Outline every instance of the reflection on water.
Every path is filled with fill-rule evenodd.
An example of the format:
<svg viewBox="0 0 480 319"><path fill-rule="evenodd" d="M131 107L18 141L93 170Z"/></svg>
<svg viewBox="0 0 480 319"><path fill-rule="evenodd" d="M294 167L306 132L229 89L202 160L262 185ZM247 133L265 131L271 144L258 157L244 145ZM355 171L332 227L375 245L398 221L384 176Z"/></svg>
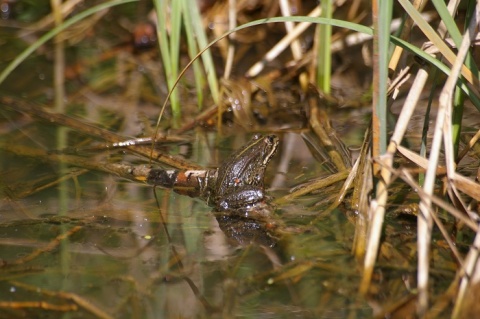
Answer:
<svg viewBox="0 0 480 319"><path fill-rule="evenodd" d="M69 206L65 216L58 216L59 206L55 186L41 190L23 199L3 198L0 213L3 221L0 226L1 268L2 279L0 283L2 302L9 306L4 317L26 317L39 315L53 318L66 311L73 317L151 318L166 317L213 317L236 316L259 317L328 317L343 316L352 311L358 314L370 312L360 303L352 308L352 301L358 302L352 280L358 280L349 248L346 228L352 228L341 213L327 218L315 229L300 225L309 222L301 218L305 203L288 207L285 213L282 207L271 208L279 224L263 223L232 215L215 213L202 201L174 194L165 190L157 189L161 210L157 209L151 187L132 182L128 182L100 173L83 173L65 183ZM3 187L13 195L20 185L12 174L14 158L7 154L2 164L4 174L12 179L12 183ZM40 176L40 166L45 171L45 164L21 158L23 165L29 168L30 176ZM299 159L293 158L285 176L294 176L306 166L298 164ZM272 179L279 161L275 160L268 169L267 186ZM55 170L53 166L46 170L51 179ZM291 184L277 186L279 194ZM168 235L162 226L160 212L166 223ZM282 220L282 213L289 217ZM310 198L318 202L318 196Z"/></svg>

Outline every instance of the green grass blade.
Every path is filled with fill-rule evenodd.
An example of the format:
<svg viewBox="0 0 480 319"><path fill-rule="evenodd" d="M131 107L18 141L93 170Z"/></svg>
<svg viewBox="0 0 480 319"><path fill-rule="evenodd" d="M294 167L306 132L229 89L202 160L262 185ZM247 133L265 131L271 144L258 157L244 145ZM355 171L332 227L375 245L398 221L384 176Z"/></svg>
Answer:
<svg viewBox="0 0 480 319"><path fill-rule="evenodd" d="M169 89L173 88L175 80L178 76L179 65L180 47L180 36L182 17L182 10L181 2L177 0L170 1L171 11L170 17L171 21L170 34L170 50L171 72L170 76L167 77L167 81ZM179 123L180 118L181 114L180 104L178 94L174 94L176 98L175 100L172 100L171 108L172 108L173 119L175 124Z"/></svg>
<svg viewBox="0 0 480 319"><path fill-rule="evenodd" d="M452 64L455 62L456 57L452 50L450 49L435 31L422 17L419 13L408 0L398 0L404 9L427 37L438 49L443 56ZM472 74L467 68L462 68L462 75L466 77L469 82L478 84L477 74Z"/></svg>
<svg viewBox="0 0 480 319"><path fill-rule="evenodd" d="M441 18L443 23L445 24L446 28L457 48L459 48L461 44L463 37L456 24L453 18L448 11L448 8L443 0L431 0L434 5ZM471 54L469 53L466 59L465 64L472 72L472 73L478 77L478 68L473 59ZM468 25L468 20L465 24ZM474 10L474 6L473 8L470 10Z"/></svg>
<svg viewBox="0 0 480 319"><path fill-rule="evenodd" d="M318 52L317 67L317 84L320 89L326 94L330 94L331 88L331 42L332 26L328 24L321 24L319 26ZM327 18L331 18L333 13L333 4L331 0L321 1L322 17Z"/></svg>
<svg viewBox="0 0 480 319"><path fill-rule="evenodd" d="M185 30L187 41L187 45L190 58L194 59L193 58L198 52L198 48L197 44L195 40L195 34L194 30L199 27L193 24L189 7L196 4L196 0L182 0L182 10L184 17L184 22ZM201 66L198 60L194 60L193 66L195 85L197 97L197 102L200 109L203 104L203 90L205 83L204 78L204 74L202 70Z"/></svg>
<svg viewBox="0 0 480 319"><path fill-rule="evenodd" d="M209 85L210 91L213 100L215 104L218 104L220 99L219 90L218 80L216 75L216 71L212 56L209 50L203 54L202 53L202 58ZM198 46L199 48L203 48L207 47L208 42L206 34L205 34L201 17L196 1L190 1L189 10L190 8L190 15L196 38L197 38Z"/></svg>
<svg viewBox="0 0 480 319"><path fill-rule="evenodd" d="M453 104L454 106L452 122L453 134L452 138L454 142L454 152L456 158L458 152L463 115L463 106L464 98L461 90L456 89L455 92ZM453 18L450 14L444 1L438 0L431 0L437 10L446 28L457 48L460 47L463 37L456 24ZM472 73L478 77L479 72L471 53L466 56L465 65L470 69ZM467 12L474 13L475 9L475 5L472 5L467 8ZM467 17L465 24L467 27L470 20ZM475 4L472 1L471 4ZM467 16L472 16L467 14Z"/></svg>
<svg viewBox="0 0 480 319"><path fill-rule="evenodd" d="M167 29L166 28L167 23L164 19L165 15L162 14L162 12L167 12L168 9L167 6L168 5L166 0L154 0L154 3L157 16L157 33L159 48L162 58L164 64L164 68L167 79L171 74L172 70L171 69L171 59L170 48Z"/></svg>
<svg viewBox="0 0 480 319"><path fill-rule="evenodd" d="M171 52L172 46L175 51L175 46L169 38L168 30L166 29L167 23L164 19L166 18L165 12L168 12L168 0L154 0L154 4L157 15L157 34L159 49L162 58L165 75L165 77L169 91L172 91L169 93L174 121L174 126L180 115L179 110L180 108L179 103L178 92L175 88L175 80L178 74L178 65L176 66L177 70L176 75L175 72L174 58L172 56L174 52ZM172 23L180 18L172 16ZM159 119L156 124L159 125ZM163 114L163 111L159 112Z"/></svg>

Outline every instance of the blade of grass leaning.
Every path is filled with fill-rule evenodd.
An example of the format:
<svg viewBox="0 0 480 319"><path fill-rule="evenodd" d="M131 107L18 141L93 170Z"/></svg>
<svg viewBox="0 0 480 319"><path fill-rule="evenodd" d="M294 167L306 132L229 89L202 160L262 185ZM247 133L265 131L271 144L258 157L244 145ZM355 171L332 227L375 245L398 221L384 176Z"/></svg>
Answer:
<svg viewBox="0 0 480 319"><path fill-rule="evenodd" d="M331 44L332 26L328 24L320 24L316 27L320 28L318 33L319 37L317 43L318 47L317 68L317 85L321 91L322 91L326 94L330 94L331 88ZM321 16L325 18L331 18L333 11L333 0L321 1Z"/></svg>
<svg viewBox="0 0 480 319"><path fill-rule="evenodd" d="M442 0L432 0L432 4L433 3L441 19L441 20L453 41L458 49L461 45L462 39L462 35L455 22L444 1ZM471 54L469 53L466 59L465 64L477 78L479 73L478 68ZM474 6L470 6L467 10L469 12L474 12ZM475 2L470 2L473 4Z"/></svg>
<svg viewBox="0 0 480 319"><path fill-rule="evenodd" d="M452 16L455 12L450 13L444 1L434 0L432 2L440 15L443 26L450 35L457 48L459 48L462 40L462 36ZM455 90L453 106L454 110L452 119L453 125L453 132L454 150L455 158L458 154L458 150L460 141L460 133L462 125L464 96L460 89ZM465 65L471 70L473 74L478 76L478 69L470 53L469 52L465 61ZM471 4L467 9L468 13L475 10L473 1L469 3Z"/></svg>
<svg viewBox="0 0 480 319"><path fill-rule="evenodd" d="M10 73L28 57L40 47L56 35L73 25L94 14L103 10L116 6L132 2L135 2L139 0L113 0L95 6L79 13L67 20L62 24L54 28L42 36L16 57L0 74L0 85L10 74Z"/></svg>
<svg viewBox="0 0 480 319"><path fill-rule="evenodd" d="M438 49L442 55L446 58L449 63L454 64L456 56L453 52L438 35L430 25L424 21L420 14L412 5L408 0L398 0L404 9L415 22L425 35ZM477 76L473 74L466 66L462 66L462 75L471 83L478 87L479 83Z"/></svg>

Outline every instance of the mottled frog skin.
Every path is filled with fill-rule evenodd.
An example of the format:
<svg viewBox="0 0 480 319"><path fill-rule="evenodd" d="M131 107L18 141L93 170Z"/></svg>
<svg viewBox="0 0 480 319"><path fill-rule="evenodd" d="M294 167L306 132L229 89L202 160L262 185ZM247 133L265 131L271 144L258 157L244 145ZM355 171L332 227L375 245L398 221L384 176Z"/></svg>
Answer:
<svg viewBox="0 0 480 319"><path fill-rule="evenodd" d="M214 204L217 208L223 210L234 209L251 205L264 199L264 176L267 165L277 150L279 142L278 138L274 135L263 136L259 135L255 135L251 141L231 155L231 157L221 165L218 169L215 185L212 191Z"/></svg>

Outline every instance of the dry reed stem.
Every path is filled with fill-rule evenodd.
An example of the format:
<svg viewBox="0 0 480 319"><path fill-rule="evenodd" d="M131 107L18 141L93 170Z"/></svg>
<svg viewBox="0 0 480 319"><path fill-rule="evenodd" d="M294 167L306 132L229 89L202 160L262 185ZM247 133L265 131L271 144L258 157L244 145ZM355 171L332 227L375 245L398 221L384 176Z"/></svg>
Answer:
<svg viewBox="0 0 480 319"><path fill-rule="evenodd" d="M456 259L457 263L463 267L464 263L463 264L463 259L457 249L456 244L452 241L450 233L446 230L441 221L433 209L430 210L430 214L438 227ZM402 169L400 171L402 175L402 179L408 183L411 187L417 189L419 194L421 198L429 195L424 193L420 186L415 182L413 177L406 170ZM477 225L473 223L469 223L469 226L475 228ZM456 216L465 216L461 212ZM433 202L432 198L429 199ZM442 202L439 198L438 201ZM469 221L471 220L465 219L465 220Z"/></svg>
<svg viewBox="0 0 480 319"><path fill-rule="evenodd" d="M229 41L227 49L227 54L225 66L224 78L227 79L230 77L233 65L235 50L235 45L230 41ZM237 25L237 21L236 0L228 0L228 12L229 26L229 30L234 29ZM235 39L235 33L229 34L229 40L233 40Z"/></svg>
<svg viewBox="0 0 480 319"><path fill-rule="evenodd" d="M369 198L373 188L373 183L372 168L370 154L371 144L370 146L371 136L370 129L367 129L359 158L360 157L359 172L356 176L355 184L352 199L352 207L356 207L358 214L355 223L355 228L354 241L352 246L352 250L358 262L361 263L365 257L368 232L368 216Z"/></svg>
<svg viewBox="0 0 480 319"><path fill-rule="evenodd" d="M476 183L473 181L463 176L456 173L455 174L452 179L451 182L453 182L453 186L474 199L478 201L480 201L480 184Z"/></svg>
<svg viewBox="0 0 480 319"><path fill-rule="evenodd" d="M324 188L347 178L349 174L349 170L343 170L343 171L333 174L312 183L304 187L302 187L296 191L275 200L273 204L281 205L279 204L284 204L293 200L298 197L302 196L316 190Z"/></svg>
<svg viewBox="0 0 480 319"><path fill-rule="evenodd" d="M388 148L393 155L396 151L396 146L400 144L404 136L411 118L416 107L421 97L421 94L425 86L426 82L428 78L428 72L425 66L419 67L419 69L410 89L409 93L405 101L395 127L395 129L391 138L389 147Z"/></svg>
<svg viewBox="0 0 480 319"><path fill-rule="evenodd" d="M291 43L290 45L292 53L293 56L295 60L298 60L302 58L302 51L300 43L297 37ZM289 3L288 0L280 0L279 2L281 11L283 16L287 17L291 16ZM292 32L294 30L295 26L294 22L290 21L286 21L285 23L285 27L288 33Z"/></svg>
<svg viewBox="0 0 480 319"><path fill-rule="evenodd" d="M310 108L310 114L309 123L311 128L319 139L321 143L325 148L328 154L329 158L333 163L338 171L340 172L351 168L350 158L347 159L348 154L345 153L342 147L343 146L334 133L328 122L329 121L325 113L320 110L317 97L311 96L308 100Z"/></svg>
<svg viewBox="0 0 480 319"><path fill-rule="evenodd" d="M478 281L478 276L480 272L478 271L479 265L480 238L480 228L477 232L474 242L466 258L465 266L463 270L464 272L460 284L452 316L455 319L460 317L464 302L466 294L468 293L468 288L475 284L475 281L479 282ZM472 280L471 280L473 276L477 280Z"/></svg>
<svg viewBox="0 0 480 319"><path fill-rule="evenodd" d="M449 109L449 113L451 112L453 91L455 87L456 81L453 76L457 77L460 72L460 68L468 53L471 41L475 35L475 31L479 20L480 10L478 1L475 10L475 15L473 15L468 29L464 37L455 62L452 68L451 76L448 78L444 88L440 96L440 104ZM465 274L462 279L457 297L452 318L458 318L470 280L471 277L476 277L478 281L478 270L475 274L477 267L480 245L480 231L477 231L473 247L471 248L467 258L467 264ZM455 164L452 144L448 145L445 145L447 168L447 175L450 181L454 176ZM452 143L451 138L452 134L451 121L447 118L450 123L444 122L444 134L445 144ZM476 283L472 279L472 284Z"/></svg>
<svg viewBox="0 0 480 319"><path fill-rule="evenodd" d="M470 24L469 28L463 38L461 47L458 52L452 67L451 72L441 92L439 99L439 105L432 144L428 167L425 178L424 190L427 195L433 195L433 193L436 177L436 170L440 154L442 139L444 140L446 164L447 164L447 175L451 181L454 178L455 168L452 137L451 114L453 94L458 78L462 70L464 61L467 55L477 22L478 16L478 4L476 8L476 13ZM418 287L418 306L417 313L421 318L427 313L428 307L428 293L430 250L430 246L432 225L431 204L430 196L425 196L420 202L419 206L421 214L418 218L418 228L417 232L418 240L418 271L417 275Z"/></svg>
<svg viewBox="0 0 480 319"><path fill-rule="evenodd" d="M254 77L258 75L263 69L267 63L272 61L282 52L309 27L313 23L305 22L301 22L290 32L282 39L269 51L265 55L262 59L251 67L246 73L246 77ZM321 12L320 6L318 6L309 13L308 17L316 17L320 16Z"/></svg>
<svg viewBox="0 0 480 319"><path fill-rule="evenodd" d="M404 83L408 81L408 80L411 76L411 65L408 65L400 71L397 75L392 81L390 85L387 90L387 95L389 96L391 95L394 100L395 100L400 88Z"/></svg>
<svg viewBox="0 0 480 319"><path fill-rule="evenodd" d="M295 38L290 45L293 57L295 61L301 60L303 56L301 45L299 39ZM281 11L283 16L287 17L291 16L289 1L287 0L280 0L279 2ZM299 76L299 81L303 90L306 91L308 84L308 78L306 73L302 72ZM285 21L285 27L288 33L293 32L295 26L294 22L290 21Z"/></svg>
<svg viewBox="0 0 480 319"><path fill-rule="evenodd" d="M480 184L476 183L468 178L461 175L455 172L452 178L451 177L451 182L455 188L461 191L475 200L480 201ZM405 157L425 170L428 166L428 160L416 153L402 146L398 146L398 151ZM442 166L437 166L436 173L443 175L446 173L446 168ZM478 217L472 214L469 215L473 221L478 221Z"/></svg>
<svg viewBox="0 0 480 319"><path fill-rule="evenodd" d="M325 210L309 223L314 224L323 216L328 215L340 205L345 197L348 191L351 187L355 179L358 175L358 170L360 162L360 158L358 158L354 164L347 177L339 192L333 203ZM334 175L340 174L348 171L343 171Z"/></svg>
<svg viewBox="0 0 480 319"><path fill-rule="evenodd" d="M461 151L456 160L456 161L458 164L468 152L477 142L480 138L480 131L479 129L476 133L470 140L464 149Z"/></svg>
<svg viewBox="0 0 480 319"><path fill-rule="evenodd" d="M377 194L376 201L372 201L370 208L371 214L370 218L371 224L368 234L368 240L364 264L364 269L360 291L363 294L367 293L370 283L377 256L385 212L385 208L387 204L388 196L388 189L391 179L391 174L389 170L393 165L393 157L405 134L411 117L420 98L423 89L428 78L428 73L425 67L421 67L418 72L406 99L390 142L386 154L382 156L382 161L385 165L381 170L381 178L377 185Z"/></svg>
<svg viewBox="0 0 480 319"><path fill-rule="evenodd" d="M475 214L471 214L467 211L466 213L456 208L450 204L439 198L435 196L430 196L433 203L446 211L456 218L464 223L471 229L475 231L478 229L478 224L479 218ZM413 152L399 145L399 152L408 158L412 158ZM413 187L420 193L425 197L424 192L419 185L410 185ZM417 163L416 164L422 167L428 165L428 161L423 157L423 162ZM419 158L421 158L419 154L415 155ZM456 174L456 178L461 175Z"/></svg>

